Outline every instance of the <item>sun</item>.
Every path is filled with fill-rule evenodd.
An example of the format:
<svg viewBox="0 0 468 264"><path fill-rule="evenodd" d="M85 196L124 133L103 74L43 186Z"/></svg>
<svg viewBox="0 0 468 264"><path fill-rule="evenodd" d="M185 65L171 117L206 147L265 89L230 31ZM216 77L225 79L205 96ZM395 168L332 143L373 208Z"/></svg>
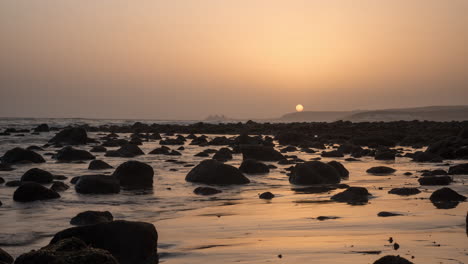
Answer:
<svg viewBox="0 0 468 264"><path fill-rule="evenodd" d="M296 104L296 110L297 112L301 112L305 109L304 108L302 104L298 104L297 106Z"/></svg>

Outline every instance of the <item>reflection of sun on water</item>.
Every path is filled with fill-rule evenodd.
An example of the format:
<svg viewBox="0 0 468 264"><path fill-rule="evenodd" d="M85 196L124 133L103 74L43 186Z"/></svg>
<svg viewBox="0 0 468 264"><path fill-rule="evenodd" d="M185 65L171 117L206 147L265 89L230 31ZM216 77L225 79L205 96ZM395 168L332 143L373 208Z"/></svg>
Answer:
<svg viewBox="0 0 468 264"><path fill-rule="evenodd" d="M296 106L296 111L298 112L302 112L304 109L303 105L299 104Z"/></svg>

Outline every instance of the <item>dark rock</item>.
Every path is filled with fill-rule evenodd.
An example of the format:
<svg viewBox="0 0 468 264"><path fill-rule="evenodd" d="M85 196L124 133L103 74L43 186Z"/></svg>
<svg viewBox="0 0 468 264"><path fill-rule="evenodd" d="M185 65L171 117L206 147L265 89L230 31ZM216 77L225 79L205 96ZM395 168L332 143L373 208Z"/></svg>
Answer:
<svg viewBox="0 0 468 264"><path fill-rule="evenodd" d="M76 149L70 146L67 146L58 151L56 156L54 157L59 161L68 162L75 161L88 160L92 160L96 157L89 152L85 150Z"/></svg>
<svg viewBox="0 0 468 264"><path fill-rule="evenodd" d="M120 193L120 188L119 181L115 178L110 176L100 175L86 175L84 176L80 176L75 185L75 189L78 193L85 194L105 194Z"/></svg>
<svg viewBox="0 0 468 264"><path fill-rule="evenodd" d="M361 161L361 160L354 158L346 158L345 161L350 162L354 162Z"/></svg>
<svg viewBox="0 0 468 264"><path fill-rule="evenodd" d="M11 180L13 181L9 181L5 183L5 186L10 187L16 187L20 186L26 182L23 182L19 180Z"/></svg>
<svg viewBox="0 0 468 264"><path fill-rule="evenodd" d="M280 152L276 151L273 147L269 147L260 145L240 145L240 150L243 156L243 159L252 159L260 161L277 161L285 159L285 158Z"/></svg>
<svg viewBox="0 0 468 264"><path fill-rule="evenodd" d="M445 187L438 190L434 191L430 197L431 202L438 202L457 201L465 201L466 197L462 195L461 195L449 188Z"/></svg>
<svg viewBox="0 0 468 264"><path fill-rule="evenodd" d="M349 177L349 172L344 166L344 165L339 162L335 161L331 161L327 163L329 165L336 169L339 173L341 178L344 179L350 178Z"/></svg>
<svg viewBox="0 0 468 264"><path fill-rule="evenodd" d="M34 127L34 132L49 132L50 130L49 126L46 124L42 124L38 125L35 129Z"/></svg>
<svg viewBox="0 0 468 264"><path fill-rule="evenodd" d="M15 148L10 150L5 153L1 160L4 163L11 164L27 162L36 163L44 163L45 161L43 157L39 154L33 151L24 149L22 148L17 147Z"/></svg>
<svg viewBox="0 0 468 264"><path fill-rule="evenodd" d="M66 190L70 188L68 185L62 182L58 181L54 181L51 187L49 188L52 190L57 192L61 192Z"/></svg>
<svg viewBox="0 0 468 264"><path fill-rule="evenodd" d="M65 239L55 244L44 247L36 251L34 250L28 253L23 254L16 259L15 264L89 264L118 264L118 261L112 256L110 252L100 249L89 247L84 242L77 238L72 237L72 238Z"/></svg>
<svg viewBox="0 0 468 264"><path fill-rule="evenodd" d="M209 143L208 141L208 145L217 145L215 146L229 145L233 143L233 141L229 139L224 136L220 136L222 137L217 137L212 140Z"/></svg>
<svg viewBox="0 0 468 264"><path fill-rule="evenodd" d="M5 182L5 181L3 177L0 177L0 184L6 183Z"/></svg>
<svg viewBox="0 0 468 264"><path fill-rule="evenodd" d="M102 152L102 153L107 151L107 148L103 146L95 146L91 148L90 152L93 152L98 153Z"/></svg>
<svg viewBox="0 0 468 264"><path fill-rule="evenodd" d="M24 183L15 190L13 197L14 201L21 202L30 202L40 200L44 200L60 198L60 195L55 191L49 189L37 183L32 182Z"/></svg>
<svg viewBox="0 0 468 264"><path fill-rule="evenodd" d="M153 188L153 180L154 172L153 168L149 165L145 163L137 161L128 161L116 167L117 168L112 175L120 181L120 185L127 188Z"/></svg>
<svg viewBox="0 0 468 264"><path fill-rule="evenodd" d="M341 151L335 150L331 150L333 151L323 151L321 154L322 157L344 157L344 155Z"/></svg>
<svg viewBox="0 0 468 264"><path fill-rule="evenodd" d="M12 168L10 164L4 163L0 163L0 171L12 171L15 169L13 168ZM0 159L1 161L1 157Z"/></svg>
<svg viewBox="0 0 468 264"><path fill-rule="evenodd" d="M295 184L302 185L325 184L335 184L340 182L341 178L340 172L339 172L332 166L328 164L317 161L310 161L305 163L297 164L293 169L289 178L290 183Z"/></svg>
<svg viewBox="0 0 468 264"><path fill-rule="evenodd" d="M421 193L421 192L419 189L415 188L408 188L404 187L402 188L394 188L392 189L387 193L392 194L400 195L404 196L415 195Z"/></svg>
<svg viewBox="0 0 468 264"><path fill-rule="evenodd" d="M443 161L442 157L439 156L439 155L428 152L426 152L418 151L412 155L412 160L416 162L431 162L438 163Z"/></svg>
<svg viewBox="0 0 468 264"><path fill-rule="evenodd" d="M275 197L275 195L270 192L265 192L259 195L260 200L261 199L265 199L269 200Z"/></svg>
<svg viewBox="0 0 468 264"><path fill-rule="evenodd" d="M7 252L0 248L0 263L11 264L12 264L14 260L12 256L7 253Z"/></svg>
<svg viewBox="0 0 468 264"><path fill-rule="evenodd" d="M373 167L368 169L366 172L370 174L379 175L388 175L394 173L396 170L392 168L384 166L376 166L378 167Z"/></svg>
<svg viewBox="0 0 468 264"><path fill-rule="evenodd" d="M269 167L265 164L261 162L255 160L249 159L245 159L240 166L239 169L241 172L249 174L264 174L269 173L270 170Z"/></svg>
<svg viewBox="0 0 468 264"><path fill-rule="evenodd" d="M93 225L89 225L70 228L57 233L52 240L50 244L56 244L62 240L73 237L80 239L90 246L108 251L117 259L119 264L147 264L158 263L157 246L158 234L153 224L141 222L119 221L113 221L111 222L101 223Z"/></svg>
<svg viewBox="0 0 468 264"><path fill-rule="evenodd" d="M53 181L53 176L51 173L38 168L34 168L25 172L21 178L21 181L28 182L26 181L45 184L50 183Z"/></svg>
<svg viewBox="0 0 468 264"><path fill-rule="evenodd" d="M222 192L223 191L214 188L208 187L197 187L193 192L198 195L212 195L217 194Z"/></svg>
<svg viewBox="0 0 468 264"><path fill-rule="evenodd" d="M461 164L455 165L450 167L448 173L451 174L457 175L461 174L468 175L468 163L463 163L465 164Z"/></svg>
<svg viewBox="0 0 468 264"><path fill-rule="evenodd" d="M91 225L100 223L109 222L113 221L113 215L108 211L86 211L78 214L70 220L70 224L73 225L79 226L86 225Z"/></svg>
<svg viewBox="0 0 468 264"><path fill-rule="evenodd" d="M322 221L329 220L338 219L341 217L331 216L320 216L316 218L317 220Z"/></svg>
<svg viewBox="0 0 468 264"><path fill-rule="evenodd" d="M349 187L348 189L332 196L331 199L340 202L345 202L349 204L357 205L362 204L366 204L368 201L368 197L370 194L365 187Z"/></svg>
<svg viewBox="0 0 468 264"><path fill-rule="evenodd" d="M395 160L395 153L393 151L389 150L384 150L382 151L376 151L375 156L374 155L375 160Z"/></svg>
<svg viewBox="0 0 468 264"><path fill-rule="evenodd" d="M219 162L215 160L204 160L190 171L187 175L185 179L189 182L198 182L208 184L228 185L231 184L245 184L251 181L243 175L238 169L232 166Z"/></svg>
<svg viewBox="0 0 468 264"><path fill-rule="evenodd" d="M35 145L31 146L30 146L26 148L26 150L37 151L44 151L44 149L38 146L33 146Z"/></svg>
<svg viewBox="0 0 468 264"><path fill-rule="evenodd" d="M380 211L377 215L377 216L382 217L400 216L403 214L389 212L383 211L381 213Z"/></svg>
<svg viewBox="0 0 468 264"><path fill-rule="evenodd" d="M92 160L89 164L88 169L91 170L102 170L114 168L112 166L105 162L101 160Z"/></svg>
<svg viewBox="0 0 468 264"><path fill-rule="evenodd" d="M167 146L163 146L159 148L157 148L155 149L150 152L149 153L149 154L154 155L168 155L170 152L170 148L166 147Z"/></svg>
<svg viewBox="0 0 468 264"><path fill-rule="evenodd" d="M70 180L71 185L72 184L76 184L80 178L82 176L76 176L74 177Z"/></svg>
<svg viewBox="0 0 468 264"><path fill-rule="evenodd" d="M229 148L220 148L222 149L218 150L212 158L218 161L223 162L233 159L232 152Z"/></svg>
<svg viewBox="0 0 468 264"><path fill-rule="evenodd" d="M199 157L209 157L209 153L202 151L204 152L200 152L194 155L194 156Z"/></svg>
<svg viewBox="0 0 468 264"><path fill-rule="evenodd" d="M399 256L396 256L388 255L381 258L374 262L374 264L413 264L413 263Z"/></svg>
<svg viewBox="0 0 468 264"><path fill-rule="evenodd" d="M448 185L453 181L451 177L449 176L426 176L418 179L418 181L420 184L421 185Z"/></svg>
<svg viewBox="0 0 468 264"><path fill-rule="evenodd" d="M54 136L49 142L50 143L69 145L81 145L89 143L94 141L88 138L86 130L83 128L76 127L74 128L67 128L61 131Z"/></svg>
<svg viewBox="0 0 468 264"><path fill-rule="evenodd" d="M105 156L110 157L123 157L130 158L146 154L136 145L130 144L126 144L122 146L117 150L111 151L107 151L105 155Z"/></svg>

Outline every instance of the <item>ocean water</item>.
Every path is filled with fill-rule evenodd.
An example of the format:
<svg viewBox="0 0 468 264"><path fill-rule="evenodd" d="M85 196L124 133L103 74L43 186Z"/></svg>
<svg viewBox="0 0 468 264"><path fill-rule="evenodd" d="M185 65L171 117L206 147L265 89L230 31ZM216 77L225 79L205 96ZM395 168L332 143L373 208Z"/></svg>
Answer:
<svg viewBox="0 0 468 264"><path fill-rule="evenodd" d="M417 179L423 169L447 169L449 165L415 163L406 158L398 158L394 161L378 161L367 157L358 162L347 162L342 158L323 158L323 161L338 160L350 171L350 178L341 182L353 186L366 187L372 195L368 204L356 206L330 201L330 197L342 189L319 194L297 192L289 182L284 170L291 165L274 164L279 167L264 175L245 175L252 181L248 185L219 187L223 192L213 196L197 196L192 190L201 185L185 182L185 176L193 166L205 159L193 155L208 147L192 146L187 142L181 156L143 155L132 159L149 163L155 170L154 189L150 191L123 191L119 194L109 195L84 195L76 193L70 182L71 177L95 173L87 170L88 163L58 163L45 153L55 153L58 149L51 147L39 152L48 161L43 164L16 165L14 171L0 173L5 180L18 180L27 169L35 167L69 177L65 182L73 188L61 193L61 199L28 203L14 202L12 198L15 188L0 185L0 201L4 204L0 208L0 247L15 256L46 245L55 233L71 226L68 221L78 213L87 210L107 210L113 213L115 219L152 222L159 232L158 251L161 255L161 263L302 263L373 263L376 259L389 254L402 256L416 263L468 263L468 239L465 229L465 219L468 208L468 203L464 202L451 209L437 209L428 199L431 193L442 186L419 186ZM0 131L7 127L32 128L41 123L47 123L51 126L63 127L69 124L132 124L136 120L40 119L0 119ZM56 132L20 137L13 135L0 137L0 155L17 146L44 145ZM388 194L388 190L395 187L420 187L421 194L408 197ZM368 168L379 165L390 166L398 170L391 176L373 176L365 172ZM467 175L457 175L450 188L468 197ZM130 159L104 157L104 153L92 153L115 167ZM160 146L158 141L145 142L141 148L146 153ZM270 201L258 199L258 194L269 190L277 196ZM300 152L290 152L307 161L320 155ZM387 211L404 214L396 217L377 217L378 212ZM239 167L243 156L236 154L228 164ZM340 218L323 221L316 220L317 216L335 216ZM387 240L391 237L401 246L396 251ZM169 158L185 162L181 164L166 162ZM98 138L100 133L89 133L90 138ZM93 145L85 145L78 148L89 150ZM412 172L414 176L404 176L404 172ZM102 172L111 175L113 168ZM131 134L118 134L123 139ZM448 161L450 165L462 161ZM176 123L182 121L158 121ZM404 148L411 153L415 149ZM375 250L378 254L367 254ZM149 123L158 122L142 120ZM175 149L179 146L168 146ZM212 138L218 135L208 135Z"/></svg>

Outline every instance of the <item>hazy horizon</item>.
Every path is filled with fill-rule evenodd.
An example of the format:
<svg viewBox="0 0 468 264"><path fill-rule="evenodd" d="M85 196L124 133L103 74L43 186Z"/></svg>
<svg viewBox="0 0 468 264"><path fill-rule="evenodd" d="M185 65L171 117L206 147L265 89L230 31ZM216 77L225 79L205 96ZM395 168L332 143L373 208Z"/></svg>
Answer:
<svg viewBox="0 0 468 264"><path fill-rule="evenodd" d="M233 1L148 1L129 2L120 0L86 1L39 1L8 0L0 2L0 117L61 117L199 120L213 114L222 114L234 118L274 118L294 111L296 104L303 104L306 111L332 111L367 110L440 105L468 105L468 1L460 0L449 1L426 0L379 2L370 0L292 1L269 0Z"/></svg>

